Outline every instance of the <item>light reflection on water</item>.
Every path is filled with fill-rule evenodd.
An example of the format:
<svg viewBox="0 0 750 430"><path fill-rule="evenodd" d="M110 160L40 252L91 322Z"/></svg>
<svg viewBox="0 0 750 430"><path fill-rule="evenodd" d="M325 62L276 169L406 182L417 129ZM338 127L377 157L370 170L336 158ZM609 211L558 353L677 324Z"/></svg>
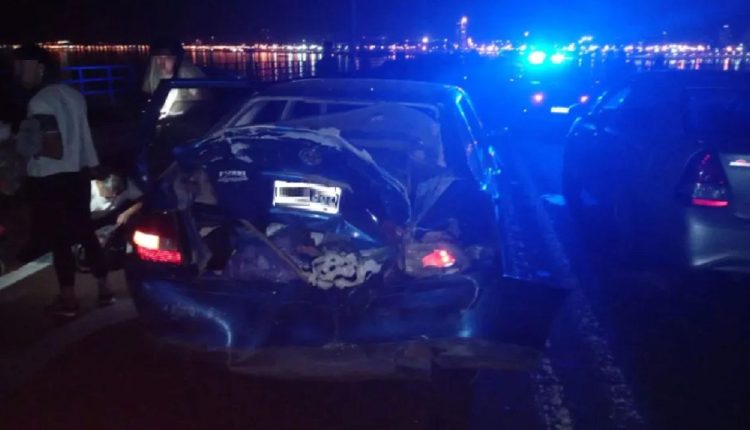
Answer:
<svg viewBox="0 0 750 430"><path fill-rule="evenodd" d="M186 53L187 58L199 66L219 75L223 74L267 81L283 80L316 75L322 56L321 52L291 52L284 50L274 51L235 52L223 51L191 51ZM621 55L580 57L575 64L582 69L596 69L617 63L629 63L634 70L647 70L665 68L684 70L712 69L717 70L750 70L750 63L742 56L728 56L711 54L700 56L692 54L679 58L660 57L656 56L624 59ZM129 64L139 72L144 69L148 56L147 49L105 49L65 50L55 51L63 66L122 64ZM396 57L392 54L355 56L342 54L335 57L339 71L346 73L367 69L377 68L385 62Z"/></svg>
<svg viewBox="0 0 750 430"><path fill-rule="evenodd" d="M224 75L259 79L265 81L284 80L303 77L315 76L323 54L319 52L291 52L284 50L274 51L235 52L225 51L186 51L186 58L202 68L209 70L212 75ZM138 72L145 70L149 52L145 49L88 49L86 50L60 50L55 52L62 66L119 65L131 65ZM369 54L365 57L345 55L336 55L335 60L339 71L347 73L369 68L377 68L389 59L394 59L395 55L377 55Z"/></svg>

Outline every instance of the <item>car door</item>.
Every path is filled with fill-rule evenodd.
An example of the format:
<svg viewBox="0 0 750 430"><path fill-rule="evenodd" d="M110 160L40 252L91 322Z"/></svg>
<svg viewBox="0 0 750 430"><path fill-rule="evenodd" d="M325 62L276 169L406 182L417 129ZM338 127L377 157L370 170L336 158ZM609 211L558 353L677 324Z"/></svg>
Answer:
<svg viewBox="0 0 750 430"><path fill-rule="evenodd" d="M651 140L654 117L648 103L642 103L642 96L637 93L637 87L631 84L627 84L614 89L605 95L589 115L578 120L569 135L564 157L564 172L568 197L578 199L576 203L603 208L611 207L638 182L638 167L644 165L644 151L648 150L648 144Z"/></svg>
<svg viewBox="0 0 750 430"><path fill-rule="evenodd" d="M202 80L179 80L163 81L145 108L141 124L141 145L136 167L137 175L143 185L156 178L172 161L172 153L177 148L204 136L258 89L258 84L245 81L214 81Z"/></svg>
<svg viewBox="0 0 750 430"><path fill-rule="evenodd" d="M457 100L457 109L461 116L464 127L464 132L467 148L468 163L479 182L483 190L488 192L496 200L500 194L500 175L502 171L499 154L494 141L486 132L467 94L463 94Z"/></svg>

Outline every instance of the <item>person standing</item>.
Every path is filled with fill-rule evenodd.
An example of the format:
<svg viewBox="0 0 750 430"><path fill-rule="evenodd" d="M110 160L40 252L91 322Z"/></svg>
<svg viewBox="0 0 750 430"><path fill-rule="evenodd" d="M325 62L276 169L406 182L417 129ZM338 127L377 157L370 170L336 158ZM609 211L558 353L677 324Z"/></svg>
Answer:
<svg viewBox="0 0 750 430"><path fill-rule="evenodd" d="M192 79L203 78L206 76L201 69L185 58L185 53L181 43L175 40L164 39L155 41L150 44L150 57L142 87L142 91L149 97L153 95L162 80L176 79ZM185 93L196 90L186 90Z"/></svg>
<svg viewBox="0 0 750 430"><path fill-rule="evenodd" d="M68 86L53 81L56 76L56 65L50 53L37 45L24 45L14 51L14 67L15 77L23 88L35 92L28 104L27 119L21 124L16 140L16 149L27 158L27 183L32 213L31 228L47 238L52 248L53 263L60 289L60 295L51 307L54 314L73 318L80 311L75 289L75 258L72 252L72 245L79 243L83 245L90 260L92 271L97 280L99 293L98 304L103 305L114 303L114 297L107 283L107 267L104 253L95 234L89 206L91 197L90 184L92 170L98 168L99 162L93 143L87 117L87 104L81 93Z"/></svg>

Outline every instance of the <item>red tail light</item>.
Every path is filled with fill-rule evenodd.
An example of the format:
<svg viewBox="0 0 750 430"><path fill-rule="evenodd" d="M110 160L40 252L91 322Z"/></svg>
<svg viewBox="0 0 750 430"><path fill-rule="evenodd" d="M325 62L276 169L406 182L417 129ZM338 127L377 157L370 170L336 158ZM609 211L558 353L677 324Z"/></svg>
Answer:
<svg viewBox="0 0 750 430"><path fill-rule="evenodd" d="M144 261L180 265L183 261L183 257L180 250L178 237L174 222L169 216L164 215L152 218L143 222L140 226L135 229L132 239L137 256Z"/></svg>
<svg viewBox="0 0 750 430"><path fill-rule="evenodd" d="M148 233L139 230L135 230L133 237L133 242L138 256L141 260L159 263L182 264L182 255L179 250L173 249L168 245L169 241L162 238L156 234Z"/></svg>
<svg viewBox="0 0 750 430"><path fill-rule="evenodd" d="M691 204L695 206L714 207L725 207L729 205L730 192L727 178L717 156L709 152L705 152L700 154L693 159L689 165L681 186L682 192L689 197Z"/></svg>
<svg viewBox="0 0 750 430"><path fill-rule="evenodd" d="M456 258L451 254L449 250L445 249L435 249L430 253L424 256L421 261L424 268L430 267L443 268L448 268L452 266L456 263Z"/></svg>

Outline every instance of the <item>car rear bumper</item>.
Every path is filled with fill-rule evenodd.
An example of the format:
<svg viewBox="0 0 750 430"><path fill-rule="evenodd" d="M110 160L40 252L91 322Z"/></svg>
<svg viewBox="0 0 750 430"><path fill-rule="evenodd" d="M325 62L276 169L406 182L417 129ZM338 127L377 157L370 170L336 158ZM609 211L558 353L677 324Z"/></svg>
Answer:
<svg viewBox="0 0 750 430"><path fill-rule="evenodd" d="M370 289L363 286L361 291L321 291L311 287L301 296L291 291L288 285L255 285L213 282L184 283L144 276L142 271L128 270L128 281L140 315L158 339L203 353L239 372L263 375L328 378L335 377L382 376L388 374L428 372L432 363L447 368L491 368L528 369L536 364L552 321L565 295L565 291L510 279L483 287L471 278L461 276L430 283L416 282L391 288Z"/></svg>
<svg viewBox="0 0 750 430"><path fill-rule="evenodd" d="M740 220L730 214L717 211L710 208L692 208L687 215L687 253L689 264L692 268L746 273L750 273L750 220Z"/></svg>

